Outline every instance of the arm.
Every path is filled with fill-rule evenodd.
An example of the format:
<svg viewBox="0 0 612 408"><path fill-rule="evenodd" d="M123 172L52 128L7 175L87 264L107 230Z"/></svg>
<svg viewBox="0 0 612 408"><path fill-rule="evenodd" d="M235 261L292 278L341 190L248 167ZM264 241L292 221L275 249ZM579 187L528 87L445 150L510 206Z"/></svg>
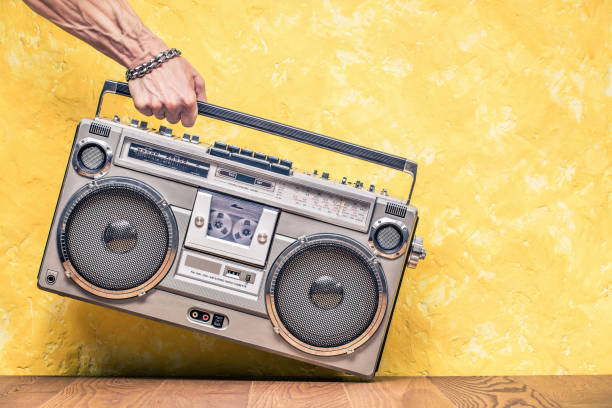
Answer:
<svg viewBox="0 0 612 408"><path fill-rule="evenodd" d="M127 68L132 68L147 61L168 48L165 43L150 31L142 22L125 0L23 0L29 7L61 28L87 43ZM204 80L184 57L176 57L167 61L143 77L129 81L129 86L136 108L143 114L149 116L153 114L159 119L165 118L171 123L177 123L180 119L184 126L192 126L197 116L197 100L206 100Z"/></svg>

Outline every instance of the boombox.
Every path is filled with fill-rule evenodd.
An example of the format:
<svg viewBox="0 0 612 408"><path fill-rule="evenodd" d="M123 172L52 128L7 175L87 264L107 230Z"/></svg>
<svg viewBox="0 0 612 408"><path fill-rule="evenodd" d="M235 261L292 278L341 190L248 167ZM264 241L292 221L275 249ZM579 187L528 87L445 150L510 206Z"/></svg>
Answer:
<svg viewBox="0 0 612 408"><path fill-rule="evenodd" d="M375 376L404 268L416 266L425 256L422 239L414 237L418 219L416 208L409 205L416 176L417 164L403 158L210 104L198 102L198 114L300 142L410 174L412 178L408 203L358 181L332 180L327 173L309 174L293 168L292 161L220 142L208 146L195 135L173 136L171 128L150 129L145 121L122 123L119 117L102 119L99 111L105 93L130 96L127 83L105 81L94 119L82 119L78 126L39 273L38 285L41 289L216 336L306 362L365 377Z"/></svg>

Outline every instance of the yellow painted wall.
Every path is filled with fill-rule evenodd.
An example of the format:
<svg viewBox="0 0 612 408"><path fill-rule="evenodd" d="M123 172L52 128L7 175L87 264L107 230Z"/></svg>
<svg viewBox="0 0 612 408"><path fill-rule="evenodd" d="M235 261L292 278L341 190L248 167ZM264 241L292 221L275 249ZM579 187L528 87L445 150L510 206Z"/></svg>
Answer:
<svg viewBox="0 0 612 408"><path fill-rule="evenodd" d="M132 0L136 12L170 45L181 49L206 78L209 101L414 158L421 166L413 201L422 214L419 229L429 251L428 259L405 276L379 375L418 375L612 373L612 2L603 0L549 1L286 1ZM121 67L34 14L18 0L3 0L0 4L0 302L0 374L247 375L332 375L322 370L227 342L38 291L36 277L77 121L92 114L103 79L122 79ZM305 165L316 159L297 152L294 161ZM240 144L256 143L237 134Z"/></svg>

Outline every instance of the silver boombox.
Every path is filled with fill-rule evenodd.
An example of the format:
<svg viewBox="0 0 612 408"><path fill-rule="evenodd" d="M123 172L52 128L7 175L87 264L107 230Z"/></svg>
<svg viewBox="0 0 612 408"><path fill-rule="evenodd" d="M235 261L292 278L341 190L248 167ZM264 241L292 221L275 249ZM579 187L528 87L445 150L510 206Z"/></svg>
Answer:
<svg viewBox="0 0 612 408"><path fill-rule="evenodd" d="M365 377L375 376L405 265L414 268L425 255L421 239L415 237L417 209L409 205L418 165L406 159L199 101L198 114L361 159L411 174L412 180L408 204L358 182L336 181L295 171L290 161L216 141L212 146L199 143L199 136L172 137L171 128L148 129L146 122L121 123L117 115L112 121L98 117L104 93L131 96L126 83L105 81L94 119L83 119L78 126L38 278L41 289L213 335L317 365Z"/></svg>

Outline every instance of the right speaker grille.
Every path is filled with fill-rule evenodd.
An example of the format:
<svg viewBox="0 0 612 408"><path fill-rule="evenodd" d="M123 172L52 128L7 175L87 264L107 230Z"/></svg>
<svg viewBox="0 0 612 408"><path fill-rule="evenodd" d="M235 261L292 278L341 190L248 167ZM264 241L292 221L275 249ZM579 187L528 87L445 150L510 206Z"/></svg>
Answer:
<svg viewBox="0 0 612 408"><path fill-rule="evenodd" d="M386 307L386 286L380 265L373 258L370 252L355 241L339 235L331 234L317 234L296 242L284 251L272 267L268 284L268 306L270 314L288 340L300 349L315 354L340 354L354 349L371 337L380 323Z"/></svg>

